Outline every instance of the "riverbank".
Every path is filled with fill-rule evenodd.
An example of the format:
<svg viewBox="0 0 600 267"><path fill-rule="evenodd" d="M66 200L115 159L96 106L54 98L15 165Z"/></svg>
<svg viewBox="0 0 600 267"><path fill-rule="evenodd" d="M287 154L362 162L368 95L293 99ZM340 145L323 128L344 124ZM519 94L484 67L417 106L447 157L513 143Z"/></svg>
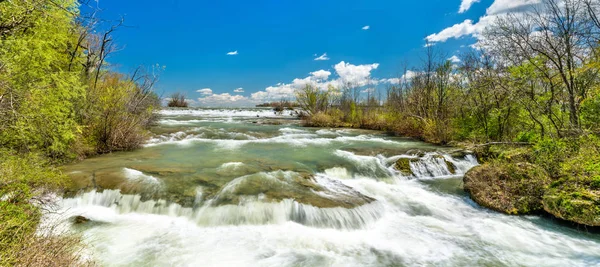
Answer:
<svg viewBox="0 0 600 267"><path fill-rule="evenodd" d="M573 138L532 140L528 142L494 142L480 144L464 140L457 142L453 141L447 142L460 149L472 151L483 165L476 167L465 176L465 190L473 196L473 200L481 205L503 213L517 215L540 214L545 213L554 217L571 223L575 228L596 231L592 228L600 226L600 194L597 193L600 188L600 157L600 143L597 136L592 133ZM344 122L343 117L334 117L338 112L319 113L303 118L303 125L309 127L349 127L362 129L383 130L401 136L406 135L439 145L439 139L431 139L426 132L427 126L424 122L414 118L399 118L381 108L361 111L362 116L356 123ZM526 169L538 170L534 173L527 173Z"/></svg>

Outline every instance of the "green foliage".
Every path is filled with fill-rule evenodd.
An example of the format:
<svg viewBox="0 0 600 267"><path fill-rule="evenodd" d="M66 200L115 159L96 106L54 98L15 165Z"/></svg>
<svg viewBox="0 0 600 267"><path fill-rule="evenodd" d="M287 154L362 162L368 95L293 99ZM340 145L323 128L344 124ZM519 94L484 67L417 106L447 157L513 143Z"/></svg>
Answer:
<svg viewBox="0 0 600 267"><path fill-rule="evenodd" d="M108 73L99 82L95 87L91 87L88 93L88 104L84 112L86 119L82 122L88 126L84 128L85 143L96 149L87 153L104 153L113 151L134 149L138 147L143 143L147 136L146 130L153 122L155 117L154 112L158 105L158 98L152 93L146 92L137 84L129 80L124 79L122 75L112 73Z"/></svg>
<svg viewBox="0 0 600 267"><path fill-rule="evenodd" d="M581 105L581 111L582 123L584 127L598 131L600 128L600 89L596 89L589 98L584 99Z"/></svg>
<svg viewBox="0 0 600 267"><path fill-rule="evenodd" d="M67 182L67 177L51 166L49 162L42 156L34 153L22 154L18 154L4 149L0 149L0 265L5 266L16 260L12 256L17 255L16 251L20 251L24 245L22 241L34 232L37 226L40 216L39 208L34 200L42 197L45 193L55 191L65 186Z"/></svg>
<svg viewBox="0 0 600 267"><path fill-rule="evenodd" d="M59 192L67 186L68 179L51 165L71 160L77 156L136 148L146 138L146 130L156 118L153 112L159 105L159 98L151 91L154 80L140 77L126 77L108 70L105 60L98 60L98 54L110 54L110 49L100 51L94 50L104 46L107 40L95 33L96 29L87 28L82 25L76 0L30 0L26 1L0 1L0 266L22 265L31 266L50 260L58 266L74 265L76 256L71 255L77 244L75 239L39 236L35 234L41 214L40 201L50 193Z"/></svg>
<svg viewBox="0 0 600 267"><path fill-rule="evenodd" d="M329 90L322 90L316 87L310 85L306 85L303 89L296 91L296 98L299 105L304 111L308 112L308 115L312 115L316 114L320 112L326 112L330 105L330 97L332 92Z"/></svg>
<svg viewBox="0 0 600 267"><path fill-rule="evenodd" d="M62 6L54 5L42 5L40 1L32 1L30 6L22 6L10 1L0 4L2 13L31 12L23 18L27 21L19 25L22 29L0 39L0 63L7 67L0 69L0 95L8 100L0 103L0 116L4 116L0 134L0 144L24 151L41 150L53 158L61 158L70 156L70 146L74 140L78 127L73 108L74 104L82 98L85 92L79 72L67 70L71 60L69 49L76 41L72 31L75 26L73 14L64 10L76 10L76 1L59 1ZM0 24L8 23L3 20Z"/></svg>
<svg viewBox="0 0 600 267"><path fill-rule="evenodd" d="M539 137L539 136L536 132L532 131L523 131L525 132L521 132L516 136L515 141L516 142L523 142L532 143L536 141Z"/></svg>

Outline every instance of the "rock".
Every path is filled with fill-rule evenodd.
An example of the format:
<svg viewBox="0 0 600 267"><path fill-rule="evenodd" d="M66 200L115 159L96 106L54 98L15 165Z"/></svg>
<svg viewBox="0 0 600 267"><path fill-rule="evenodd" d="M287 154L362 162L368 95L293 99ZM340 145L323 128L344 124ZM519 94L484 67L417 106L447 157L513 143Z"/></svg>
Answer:
<svg viewBox="0 0 600 267"><path fill-rule="evenodd" d="M239 204L244 202L249 197L263 197L266 202L278 202L285 199L292 199L300 203L306 204L321 208L341 207L348 208L352 208L373 202L375 199L364 195L338 181L330 180L325 187L316 182L314 176L308 173L299 173L284 171L278 171L267 173L260 173L238 178L235 182L235 186L225 186L221 191L217 193L212 204L216 205Z"/></svg>
<svg viewBox="0 0 600 267"><path fill-rule="evenodd" d="M600 226L600 178L596 178L598 181L598 186L588 183L583 179L564 179L553 183L547 191L543 198L543 206L545 211L558 218L569 221L588 226Z"/></svg>
<svg viewBox="0 0 600 267"><path fill-rule="evenodd" d="M453 163L447 160L443 155L437 154L433 156L433 158L438 159L439 159L443 160L446 165L446 166L448 170L451 174L456 174L456 168Z"/></svg>
<svg viewBox="0 0 600 267"><path fill-rule="evenodd" d="M195 168L181 166L177 166L161 167L156 164L137 164L128 166L128 168L140 171L147 174L152 175L166 176L177 175L183 175L192 174L196 172Z"/></svg>
<svg viewBox="0 0 600 267"><path fill-rule="evenodd" d="M74 224L82 224L86 223L90 221L91 220L83 216L80 215L78 216L73 217L73 220Z"/></svg>
<svg viewBox="0 0 600 267"><path fill-rule="evenodd" d="M404 175L413 175L413 173L410 166L410 163L414 161L416 159L406 158L399 158L394 165L394 168L399 171Z"/></svg>
<svg viewBox="0 0 600 267"><path fill-rule="evenodd" d="M456 166L451 162L445 159L444 160L446 164L447 168L451 174L456 174Z"/></svg>
<svg viewBox="0 0 600 267"><path fill-rule="evenodd" d="M546 171L538 166L527 163L488 163L476 167L467 172L464 178L464 189L469 193L474 201L482 206L507 214L530 214L542 211L543 207L542 202L542 198L547 187L550 183L550 178Z"/></svg>
<svg viewBox="0 0 600 267"><path fill-rule="evenodd" d="M454 158L458 158L462 159L466 157L468 155L473 155L474 153L474 152L469 150L459 149L460 150L456 150L449 152L450 156L451 156Z"/></svg>

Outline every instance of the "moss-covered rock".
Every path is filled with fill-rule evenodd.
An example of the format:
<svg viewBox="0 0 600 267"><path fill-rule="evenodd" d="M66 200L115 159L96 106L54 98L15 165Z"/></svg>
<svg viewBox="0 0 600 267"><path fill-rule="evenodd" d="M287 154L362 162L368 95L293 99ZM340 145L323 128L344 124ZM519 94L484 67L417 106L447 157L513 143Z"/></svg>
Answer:
<svg viewBox="0 0 600 267"><path fill-rule="evenodd" d="M399 158L394 165L394 169L395 169L401 172L402 174L407 175L413 175L413 173L411 169L410 164L414 159L408 158Z"/></svg>
<svg viewBox="0 0 600 267"><path fill-rule="evenodd" d="M535 165L527 163L488 163L472 169L464 176L464 189L469 193L474 201L483 206L507 214L529 214L541 211L543 209L542 198L547 187L551 181L546 171Z"/></svg>
<svg viewBox="0 0 600 267"><path fill-rule="evenodd" d="M585 182L579 183L573 179L568 180L555 183L546 193L543 197L543 206L545 211L558 218L584 225L593 226L600 226L600 187L595 187ZM599 184L600 182L600 177L597 178Z"/></svg>
<svg viewBox="0 0 600 267"><path fill-rule="evenodd" d="M456 174L456 166L451 162L445 159L443 160L445 161L448 171L452 174Z"/></svg>
<svg viewBox="0 0 600 267"><path fill-rule="evenodd" d="M593 136L582 137L579 151L572 157L564 161L561 168L561 174L563 178L552 183L543 198L544 209L549 213L559 218L588 226L600 226L600 142L597 137Z"/></svg>

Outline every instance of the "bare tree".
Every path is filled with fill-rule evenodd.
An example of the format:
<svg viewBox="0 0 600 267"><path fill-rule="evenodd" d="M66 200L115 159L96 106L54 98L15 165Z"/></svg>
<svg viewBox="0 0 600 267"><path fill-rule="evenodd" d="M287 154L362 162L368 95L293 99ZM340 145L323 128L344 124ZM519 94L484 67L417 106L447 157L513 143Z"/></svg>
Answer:
<svg viewBox="0 0 600 267"><path fill-rule="evenodd" d="M548 88L555 104L561 104L563 100L559 98L564 94L566 105L569 112L569 123L571 129L579 129L579 107L582 101L587 95L591 83L596 82L597 75L583 74L581 69L594 47L592 40L597 40L599 33L594 24L584 0L544 0L543 5L538 6L527 12L518 14L509 14L498 19L493 27L488 28L484 35L484 46L516 65L526 63L531 64L541 76ZM598 70L588 70L596 73Z"/></svg>

